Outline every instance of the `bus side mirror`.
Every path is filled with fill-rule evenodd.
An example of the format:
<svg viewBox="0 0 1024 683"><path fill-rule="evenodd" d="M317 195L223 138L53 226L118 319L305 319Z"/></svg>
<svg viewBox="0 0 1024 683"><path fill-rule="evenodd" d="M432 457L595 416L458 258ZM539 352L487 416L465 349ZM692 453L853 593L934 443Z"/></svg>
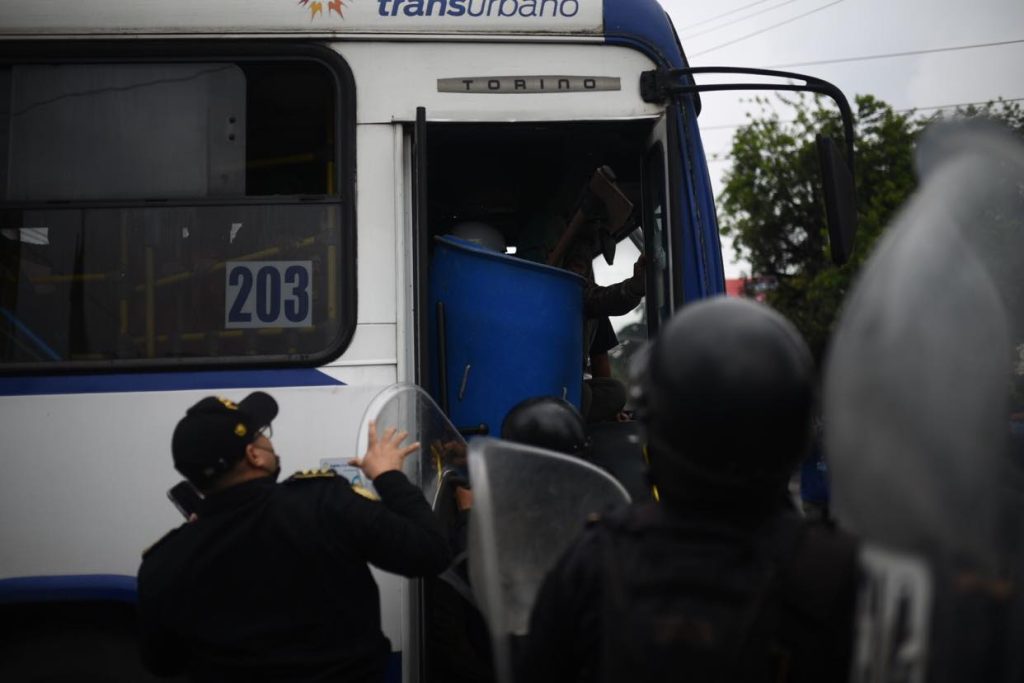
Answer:
<svg viewBox="0 0 1024 683"><path fill-rule="evenodd" d="M827 222L832 260L837 266L847 262L852 252L857 222L854 185L852 171L838 151L832 138L827 136L818 136L816 140L821 170Z"/></svg>
<svg viewBox="0 0 1024 683"><path fill-rule="evenodd" d="M851 256L856 225L856 214L853 167L855 121L849 104L839 87L821 79L797 73L767 69L710 66L652 70L641 73L641 94L645 101L661 103L672 96L718 91L763 90L810 92L827 96L839 107L846 146L846 159L839 153L833 140L826 136L818 136L817 143L821 171L832 260L837 265L843 265ZM692 77L698 74L738 74L796 80L803 83L724 83L696 84Z"/></svg>

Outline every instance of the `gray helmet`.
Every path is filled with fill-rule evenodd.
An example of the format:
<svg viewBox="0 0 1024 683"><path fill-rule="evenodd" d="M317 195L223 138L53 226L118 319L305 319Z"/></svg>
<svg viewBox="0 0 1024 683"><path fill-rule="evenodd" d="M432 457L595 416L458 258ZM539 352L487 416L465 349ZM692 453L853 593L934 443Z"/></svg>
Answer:
<svg viewBox="0 0 1024 683"><path fill-rule="evenodd" d="M652 479L669 497L682 490L705 497L741 495L749 500L775 498L809 447L814 388L814 370L811 354L801 335L790 322L766 306L744 299L718 297L686 306L670 320L650 349L638 391L639 415L646 426Z"/></svg>
<svg viewBox="0 0 1024 683"><path fill-rule="evenodd" d="M466 221L456 224L450 231L451 235L473 243L483 248L505 254L506 248L505 239L501 232L489 224L477 221Z"/></svg>
<svg viewBox="0 0 1024 683"><path fill-rule="evenodd" d="M576 456L582 455L586 447L586 433L584 419L572 404L560 398L552 397L534 397L520 402L510 410L503 421L501 429L501 438L512 441Z"/></svg>

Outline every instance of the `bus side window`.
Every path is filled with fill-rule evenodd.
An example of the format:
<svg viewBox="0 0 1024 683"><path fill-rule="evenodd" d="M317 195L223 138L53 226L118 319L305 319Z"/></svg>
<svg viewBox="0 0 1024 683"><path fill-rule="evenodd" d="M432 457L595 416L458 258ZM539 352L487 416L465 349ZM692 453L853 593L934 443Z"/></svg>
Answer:
<svg viewBox="0 0 1024 683"><path fill-rule="evenodd" d="M13 249L5 249L0 287L0 367L48 370L59 367L112 369L122 362L155 366L192 361L208 364L308 362L336 356L355 325L354 227L345 203L353 194L351 174L339 170L355 150L338 148L348 137L338 108L340 80L324 62L298 59L278 60L262 55L251 60L198 62L106 61L0 65L0 199L0 230ZM46 233L52 245L27 247L22 236Z"/></svg>

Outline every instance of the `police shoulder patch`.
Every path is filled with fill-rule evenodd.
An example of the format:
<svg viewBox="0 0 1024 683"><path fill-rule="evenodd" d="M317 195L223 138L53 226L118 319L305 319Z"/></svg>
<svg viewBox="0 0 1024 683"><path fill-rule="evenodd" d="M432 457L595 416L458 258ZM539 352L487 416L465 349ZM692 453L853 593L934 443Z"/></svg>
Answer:
<svg viewBox="0 0 1024 683"><path fill-rule="evenodd" d="M353 492L361 496L370 500L377 501L381 500L378 496L368 489L358 484L352 484L351 487Z"/></svg>
<svg viewBox="0 0 1024 683"><path fill-rule="evenodd" d="M339 475L333 470L329 468L324 469L304 470L297 472L286 479L285 483L300 481L330 479L337 478Z"/></svg>

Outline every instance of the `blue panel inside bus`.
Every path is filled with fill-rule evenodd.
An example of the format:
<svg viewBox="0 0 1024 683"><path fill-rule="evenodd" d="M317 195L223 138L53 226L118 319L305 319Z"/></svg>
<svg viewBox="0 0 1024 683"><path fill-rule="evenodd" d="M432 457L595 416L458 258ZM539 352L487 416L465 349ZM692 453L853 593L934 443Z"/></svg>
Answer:
<svg viewBox="0 0 1024 683"><path fill-rule="evenodd" d="M441 350L445 359L448 413L456 428L465 429L485 425L489 434L497 435L506 412L519 401L536 396L562 396L579 408L582 380L582 307L584 279L572 273L481 248L454 237L437 237L431 263L429 288L431 389L435 398L444 406L440 389ZM444 304L444 330L438 328L438 303ZM439 331L443 332L446 344L440 349Z"/></svg>

